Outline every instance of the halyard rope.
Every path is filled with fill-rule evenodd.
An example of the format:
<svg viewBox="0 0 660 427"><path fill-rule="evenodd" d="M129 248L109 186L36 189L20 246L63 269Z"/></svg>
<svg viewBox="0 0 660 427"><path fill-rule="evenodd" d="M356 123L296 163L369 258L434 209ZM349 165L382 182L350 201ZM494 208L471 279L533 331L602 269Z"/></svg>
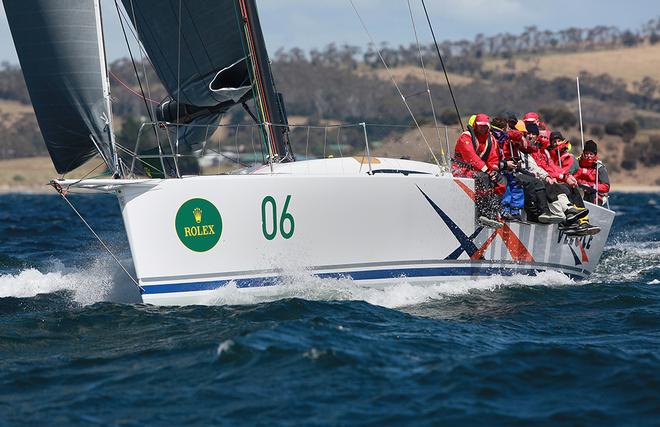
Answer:
<svg viewBox="0 0 660 427"><path fill-rule="evenodd" d="M421 0L421 4L422 4L429 27L434 43L437 53L441 63L448 87L455 109L456 114L462 129L465 129L463 125L462 119L457 104L445 65L435 34L428 12L425 2Z"/></svg>
<svg viewBox="0 0 660 427"><path fill-rule="evenodd" d="M377 48L375 48L378 55L395 87L410 115L422 138L429 150L438 168L442 171L442 168L426 137L423 132L413 112L395 79L387 63L382 55L381 50ZM374 47L376 46L374 39L368 29L353 0L349 0L349 1L357 16L364 30Z"/></svg>
<svg viewBox="0 0 660 427"><path fill-rule="evenodd" d="M444 149L442 143L436 112L434 104L432 97L431 90L426 69L422 51L421 46L418 35L417 29L411 4L410 0L407 0L411 21L419 54L420 63L423 73L426 85L426 91L428 95L429 100L432 113L438 141L443 159L446 164L446 157Z"/></svg>

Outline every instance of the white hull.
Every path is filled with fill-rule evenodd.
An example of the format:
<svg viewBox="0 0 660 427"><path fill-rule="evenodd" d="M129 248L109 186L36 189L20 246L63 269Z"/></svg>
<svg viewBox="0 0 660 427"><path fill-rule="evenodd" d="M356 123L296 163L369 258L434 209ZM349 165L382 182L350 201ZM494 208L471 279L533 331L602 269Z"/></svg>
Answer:
<svg viewBox="0 0 660 427"><path fill-rule="evenodd" d="M117 191L137 276L144 291L143 302L162 305L204 304L210 301L214 289L231 284L243 289L276 285L284 271L301 269L323 278L349 277L362 286L382 286L404 276L409 283L430 284L459 278L514 274L531 275L548 270L558 271L577 279L587 277L599 262L615 213L590 204L590 222L603 228L601 233L593 237L571 238L561 235L556 225L512 224L497 231L476 226L474 204L471 198L473 182L439 174L435 166L406 160L373 159L373 170L410 171L417 173L385 173L367 174L368 166L353 158L309 161L276 166L274 174L266 167L247 175L228 175L161 180L106 182L105 188ZM205 251L191 250L177 234L177 212L194 228L193 204L182 206L191 199L202 199L214 205L221 217L221 225L204 229L219 234L217 244ZM186 236L186 242L195 245L193 236ZM209 215L207 207L201 215Z"/></svg>

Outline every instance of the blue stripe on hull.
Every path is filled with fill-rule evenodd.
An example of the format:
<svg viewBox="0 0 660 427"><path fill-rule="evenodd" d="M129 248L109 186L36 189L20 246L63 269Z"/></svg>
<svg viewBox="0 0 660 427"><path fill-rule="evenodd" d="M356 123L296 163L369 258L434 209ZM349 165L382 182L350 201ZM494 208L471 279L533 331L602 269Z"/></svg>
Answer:
<svg viewBox="0 0 660 427"><path fill-rule="evenodd" d="M356 281L367 280L394 279L405 277L410 278L431 277L470 276L474 277L499 275L504 276L510 276L516 274L532 276L545 269L538 269L528 268L516 269L496 267L438 267L434 268L414 268L358 271L350 272L324 273L313 274L320 278L349 278ZM233 283L239 288L274 286L280 283L281 276L249 278L195 282L157 285L143 285L146 294L157 294L213 290ZM571 273L563 272L568 276L575 279L582 279L582 277Z"/></svg>

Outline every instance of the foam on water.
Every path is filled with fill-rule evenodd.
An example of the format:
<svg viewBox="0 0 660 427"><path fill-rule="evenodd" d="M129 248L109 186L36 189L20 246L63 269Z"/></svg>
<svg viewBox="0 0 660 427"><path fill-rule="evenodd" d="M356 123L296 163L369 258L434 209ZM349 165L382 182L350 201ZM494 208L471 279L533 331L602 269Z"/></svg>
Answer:
<svg viewBox="0 0 660 427"><path fill-rule="evenodd" d="M104 257L100 257L92 261L91 265L84 268L67 267L59 261L52 261L48 267L42 271L35 268L30 268L23 270L16 274L0 275L0 297L17 297L21 298L64 291L70 292L73 300L82 305L87 305L102 301L125 302L139 302L139 296L126 277L120 276L124 274L114 262Z"/></svg>
<svg viewBox="0 0 660 427"><path fill-rule="evenodd" d="M621 242L616 242L612 245L607 247L594 274L589 279L589 283L604 283L635 282L647 274L652 272L660 267L660 242L638 242L625 241Z"/></svg>
<svg viewBox="0 0 660 427"><path fill-rule="evenodd" d="M544 272L532 277L520 275L508 276L495 276L477 279L461 279L431 284L415 284L402 277L381 286L373 287L363 286L349 278L323 279L303 271L298 271L294 274L286 274L279 285L266 288L239 288L233 283L213 291L206 303L210 305L247 305L289 298L298 298L317 301L364 301L374 305L390 308L406 307L449 296L467 294L472 291L494 291L507 286L559 286L576 284L573 280L558 272Z"/></svg>
<svg viewBox="0 0 660 427"><path fill-rule="evenodd" d="M281 283L275 287L240 289L233 283L212 292L205 303L209 305L248 305L290 298L298 298L316 301L362 301L389 308L397 308L410 306L455 295L467 294L473 291L494 291L507 286L556 286L580 284L625 282L634 281L660 265L660 242L633 243L629 242L619 242L608 247L597 270L588 281L576 282L558 272L545 272L533 277L519 275L509 276L497 276L475 279L460 279L423 285L414 283L403 277L377 287L365 287L349 278L321 279L300 266L289 265L284 268ZM58 261L53 261L46 269L27 268L15 274L0 275L0 297L30 297L40 294L69 291L77 304L86 305L104 301L130 303L139 303L141 299L134 287L118 266L109 258L99 255L86 267L69 267ZM658 280L648 280L647 284L656 285Z"/></svg>

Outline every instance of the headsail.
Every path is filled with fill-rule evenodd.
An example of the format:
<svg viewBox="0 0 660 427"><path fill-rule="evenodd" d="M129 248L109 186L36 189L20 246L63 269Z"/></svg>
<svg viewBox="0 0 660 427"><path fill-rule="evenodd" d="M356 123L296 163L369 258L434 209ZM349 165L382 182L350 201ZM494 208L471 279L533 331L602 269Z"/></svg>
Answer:
<svg viewBox="0 0 660 427"><path fill-rule="evenodd" d="M171 97L163 101L156 112L159 120L175 123L194 125L180 129L179 140L189 145L201 142L209 134L206 125L217 123L221 115L235 105L243 103L256 96L255 90L254 63L266 59L258 58L248 46L245 0L197 0L193 2L178 0L121 0L158 75ZM251 29L262 40L255 6L250 5ZM278 106L276 118L265 116L271 124L286 125L283 108ZM272 77L267 86L273 94ZM246 0L252 4L254 0Z"/></svg>
<svg viewBox="0 0 660 427"><path fill-rule="evenodd" d="M109 99L109 89L101 29L99 0L3 0L4 5L14 42L36 116L48 150L56 169L60 173L69 172L100 153L110 168L115 168L111 127L111 113Z"/></svg>

